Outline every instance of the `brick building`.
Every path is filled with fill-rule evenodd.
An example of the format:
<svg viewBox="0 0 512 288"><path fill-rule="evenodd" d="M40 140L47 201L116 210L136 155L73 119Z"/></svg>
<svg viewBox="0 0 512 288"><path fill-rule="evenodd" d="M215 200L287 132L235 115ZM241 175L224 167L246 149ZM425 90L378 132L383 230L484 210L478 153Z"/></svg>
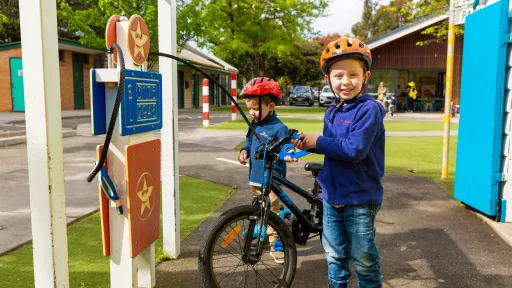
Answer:
<svg viewBox="0 0 512 288"><path fill-rule="evenodd" d="M90 109L90 103L89 70L93 68L103 67L105 51L87 48L75 41L59 38L58 40L59 54L60 90L61 94L61 106L63 110L82 109ZM0 112L11 112L9 111L22 112L25 110L23 82L22 55L22 48L20 42L0 44L0 91L4 91L0 96Z"/></svg>
<svg viewBox="0 0 512 288"><path fill-rule="evenodd" d="M449 15L432 15L419 22L403 26L377 38L371 40L366 43L372 51L372 75L368 83L368 93L377 94L378 84L383 81L386 85L389 93L394 93L398 98L398 104L405 103L404 93L408 82L413 81L416 85L418 93L414 108L420 108L431 107L440 112L444 107L447 49L447 42L438 43L434 42L424 46L415 45L420 41L425 41L433 37L421 34L422 31L447 19ZM452 98L454 104L460 104L460 88L462 64L463 42L463 35L455 38L454 61L454 68ZM426 106L427 102L433 106Z"/></svg>

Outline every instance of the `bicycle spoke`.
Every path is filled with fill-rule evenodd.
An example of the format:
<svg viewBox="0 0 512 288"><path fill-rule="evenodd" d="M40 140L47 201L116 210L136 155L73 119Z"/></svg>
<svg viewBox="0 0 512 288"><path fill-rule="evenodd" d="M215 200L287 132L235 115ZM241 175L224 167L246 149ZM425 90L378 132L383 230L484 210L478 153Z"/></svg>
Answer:
<svg viewBox="0 0 512 288"><path fill-rule="evenodd" d="M217 246L224 250L235 257L240 259L242 258L236 257L238 256L234 254L230 251L222 247L217 243L216 242L216 246Z"/></svg>
<svg viewBox="0 0 512 288"><path fill-rule="evenodd" d="M267 270L271 273L269 274L272 274L275 278L279 279L279 277L278 277L270 270L268 269L271 268L279 272L278 270L272 267L271 267L260 261L262 264L266 269Z"/></svg>
<svg viewBox="0 0 512 288"><path fill-rule="evenodd" d="M259 275L261 274L257 272L254 268L255 267L251 267L255 272L257 276ZM264 277L262 278L265 280L272 285L274 284L269 281ZM262 281L263 285L266 287L267 287L265 283L265 282ZM257 277L257 281L259 278Z"/></svg>
<svg viewBox="0 0 512 288"><path fill-rule="evenodd" d="M246 276L248 272L249 271L246 271L242 278L240 280L237 284L237 287L244 279L245 277L246 279Z"/></svg>
<svg viewBox="0 0 512 288"><path fill-rule="evenodd" d="M237 267L234 268L221 273L220 274L228 273L230 271L235 270L242 265L238 265L241 263L243 263L243 261L241 261L238 263ZM226 277L231 276L228 279L228 281L233 274L232 272L231 274L226 276L220 281L219 280L219 284L223 282Z"/></svg>

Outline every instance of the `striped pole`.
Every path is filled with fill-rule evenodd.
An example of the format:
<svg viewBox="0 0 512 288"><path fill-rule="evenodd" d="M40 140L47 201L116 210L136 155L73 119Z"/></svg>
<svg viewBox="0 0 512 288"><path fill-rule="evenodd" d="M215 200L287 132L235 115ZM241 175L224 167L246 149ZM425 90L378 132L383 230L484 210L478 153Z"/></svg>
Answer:
<svg viewBox="0 0 512 288"><path fill-rule="evenodd" d="M445 112L444 121L443 149L442 170L442 179L447 179L449 175L449 152L450 130L451 115L450 112L452 98L453 80L454 49L455 37L454 12L454 0L450 0L450 15L449 19L448 42L447 55L446 78Z"/></svg>
<svg viewBox="0 0 512 288"><path fill-rule="evenodd" d="M209 125L209 83L208 79L204 78L202 82L203 88L203 125L204 127L208 127Z"/></svg>
<svg viewBox="0 0 512 288"><path fill-rule="evenodd" d="M232 73L231 89L232 93L232 96L236 102L237 99L237 92L236 88L237 82L237 77L236 73ZM236 107L234 103L232 103L232 119L233 121L236 120Z"/></svg>

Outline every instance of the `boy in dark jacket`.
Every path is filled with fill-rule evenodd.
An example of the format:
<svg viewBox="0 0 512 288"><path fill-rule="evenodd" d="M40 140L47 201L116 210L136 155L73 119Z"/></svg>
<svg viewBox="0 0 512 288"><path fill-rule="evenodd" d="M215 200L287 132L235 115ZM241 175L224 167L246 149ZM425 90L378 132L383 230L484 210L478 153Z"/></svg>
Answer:
<svg viewBox="0 0 512 288"><path fill-rule="evenodd" d="M328 267L329 287L347 287L350 279L349 258L353 260L360 287L382 287L379 253L374 241L376 233L374 223L383 199L383 186L381 180L384 173L385 132L383 122L386 113L384 109L371 95L361 93L370 76L371 55L370 50L364 43L354 38L342 37L326 45L321 56L321 68L335 95L336 99L327 110L324 119L323 136L310 133L301 133L302 140L293 140L294 145L298 148L317 152L325 155L324 166L317 179L323 191L322 196L324 204L322 244L326 252ZM290 162L298 160L287 157L286 161Z"/></svg>
<svg viewBox="0 0 512 288"><path fill-rule="evenodd" d="M245 86L241 94L245 99L246 105L253 120L251 124L264 142L269 137L274 136L278 140L288 136L288 128L278 119L275 110L275 103L282 98L282 91L279 84L270 78L260 77L252 80ZM241 150L238 159L241 164L245 165L250 158L249 181L252 191L253 197L259 196L262 192L261 188L263 181L264 164L262 160L255 160L254 153L260 144L258 139L249 130L245 144ZM278 235L270 228L268 231L271 248L270 254L277 263L284 263L284 253L278 249L274 249L274 244L278 239ZM271 211L279 216L280 210L279 199L274 193L270 193L269 197L271 201ZM274 170L284 176L286 175L286 162L280 160L275 163Z"/></svg>

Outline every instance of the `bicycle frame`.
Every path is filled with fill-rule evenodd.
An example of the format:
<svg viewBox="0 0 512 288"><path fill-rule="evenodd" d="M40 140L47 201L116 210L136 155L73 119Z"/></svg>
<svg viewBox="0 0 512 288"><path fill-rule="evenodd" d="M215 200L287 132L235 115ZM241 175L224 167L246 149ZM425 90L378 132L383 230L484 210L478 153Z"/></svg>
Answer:
<svg viewBox="0 0 512 288"><path fill-rule="evenodd" d="M318 205L323 205L322 200L312 195L290 181L272 172L271 183L272 191L297 218L297 221L302 225L309 231L315 233L319 233L320 229L316 228L306 216L302 212L283 190L274 184L272 180L284 186L302 197L307 199L311 203L315 203Z"/></svg>

